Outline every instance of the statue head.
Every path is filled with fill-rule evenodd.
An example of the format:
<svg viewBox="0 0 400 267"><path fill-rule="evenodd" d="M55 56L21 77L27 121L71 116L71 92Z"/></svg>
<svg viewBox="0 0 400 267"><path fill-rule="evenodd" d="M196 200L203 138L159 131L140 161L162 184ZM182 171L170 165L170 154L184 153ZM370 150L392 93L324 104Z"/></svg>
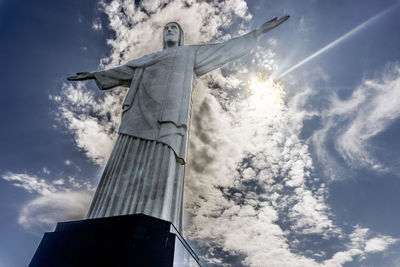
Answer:
<svg viewBox="0 0 400 267"><path fill-rule="evenodd" d="M163 33L163 48L165 49L169 47L179 46L183 46L184 44L184 33L181 27L178 23L174 22L169 22L164 26Z"/></svg>

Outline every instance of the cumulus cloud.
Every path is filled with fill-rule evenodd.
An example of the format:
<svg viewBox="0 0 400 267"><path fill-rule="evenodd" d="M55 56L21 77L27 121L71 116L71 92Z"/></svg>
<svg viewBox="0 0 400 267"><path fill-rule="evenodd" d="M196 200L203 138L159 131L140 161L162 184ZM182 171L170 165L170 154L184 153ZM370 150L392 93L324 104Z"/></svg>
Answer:
<svg viewBox="0 0 400 267"><path fill-rule="evenodd" d="M372 252L372 253L376 252L380 252L385 251L388 247L388 246L393 244L396 242L398 242L398 239L395 239L389 236L380 236L370 239L366 242L365 249L366 252Z"/></svg>
<svg viewBox="0 0 400 267"><path fill-rule="evenodd" d="M341 230L333 224L329 208L325 203L326 188L324 184L314 180L310 173L313 167L307 146L299 138L302 122L307 113L301 112L299 104L303 102L303 98L307 98L308 92L295 96L286 106L284 99L285 93L283 87L270 81L255 82L249 89L249 96L241 100L233 99L224 102L228 107L228 111L224 112L216 99L212 97L209 88L199 85L193 112L189 159L187 171L186 205L188 210L192 215L192 221L185 233L207 249L206 258L210 263L215 262L217 266L222 260L217 257L214 249L219 248L233 255L245 255L242 264L249 266L257 266L267 261L279 266L310 266L318 264L312 259L300 254L293 253L288 235L293 234L300 240L310 234L317 234L324 238L337 237L341 235ZM287 225L286 230L281 226L282 222Z"/></svg>
<svg viewBox="0 0 400 267"><path fill-rule="evenodd" d="M249 266L263 266L267 261L272 266L336 266L367 254L384 250L396 240L386 236L376 236L371 239L361 237L357 248L352 247L353 241L362 231L357 228L350 235L335 225L332 212L326 202L327 186L313 172L313 163L309 151L309 145L300 138L303 121L313 115L305 111L304 107L312 91L306 90L287 98L285 86L267 79L276 68L273 51L261 46L252 55L230 64L225 68L205 75L199 82L194 94L193 112L190 131L189 154L185 180L186 234L203 252L203 259L211 266L231 266L230 259L238 256L238 264ZM114 38L107 41L111 50L109 56L102 59L99 68L110 68L124 63L132 59L161 49L162 26L169 21L176 21L183 26L185 33L185 44L191 44L225 40L249 30L245 24L252 18L243 0L213 1L143 1L136 6L130 1L114 0L100 3L111 24L107 26L116 33ZM116 136L121 113L121 103L125 93L124 89L118 88L100 95L88 91L84 83L63 85L62 94L51 98L59 103L58 118L68 131L74 134L76 144L95 164L104 165ZM326 240L340 241L343 246L330 256L317 245ZM314 245L315 251L306 251L307 245ZM74 179L68 179L69 184L74 185Z"/></svg>
<svg viewBox="0 0 400 267"><path fill-rule="evenodd" d="M387 249L387 247L399 241L399 239L395 239L389 236L379 235L371 238L371 233L369 229L357 225L349 236L349 240L346 246L348 250L341 251L334 254L331 259L325 261L323 266L340 266L347 262L352 261L357 258L361 260L365 259L368 253L372 253L381 252Z"/></svg>
<svg viewBox="0 0 400 267"><path fill-rule="evenodd" d="M155 1L142 1L138 6L134 5L130 2L120 0L116 0L109 3L102 3L104 11L108 16L110 21L109 27L116 33L115 38L108 40L108 44L112 47L112 52L108 58L103 59L103 63L109 66L119 65L129 60L160 49L162 48L162 28L167 21L176 21L184 27L185 35L185 43L189 44L205 42L220 37L223 30L230 26L234 19L250 20L251 16L247 10L247 3L241 0L230 0L222 2L218 1L165 1L161 0Z"/></svg>
<svg viewBox="0 0 400 267"><path fill-rule="evenodd" d="M400 68L398 63L386 67L383 73L377 79L366 79L355 89L350 97L346 99L340 99L337 95L333 95L330 100L330 107L322 112L322 119L324 127L315 134L313 139L319 159L333 169L339 168L338 164L332 156L330 152L327 148L327 143L333 139L335 149L345 162L351 166L356 167L369 167L376 170L384 170L385 168L374 155L375 148L370 140L374 137L377 136L390 126L400 115L400 111L397 100L400 98Z"/></svg>
<svg viewBox="0 0 400 267"><path fill-rule="evenodd" d="M83 150L89 159L95 163L100 165L105 163L111 150L116 137L116 129L118 129L119 119L121 112L119 105L122 97L121 92L117 90L112 94L107 94L102 98L96 97L94 93L86 88L85 83L79 83L75 84L63 84L61 95L50 96L58 105L58 109L56 112L56 117L70 132L74 133L75 141L77 147ZM70 160L66 160L65 164L71 164Z"/></svg>
<svg viewBox="0 0 400 267"><path fill-rule="evenodd" d="M87 181L78 181L71 177L74 183L69 182L67 183L62 179L54 180L53 182L49 182L34 175L23 173L16 173L8 172L2 175L2 178L12 183L14 186L19 187L35 195L33 199L22 205L18 218L18 223L26 229L39 233L51 230L57 222L62 221L81 219L85 216L87 210L93 193L93 186Z"/></svg>

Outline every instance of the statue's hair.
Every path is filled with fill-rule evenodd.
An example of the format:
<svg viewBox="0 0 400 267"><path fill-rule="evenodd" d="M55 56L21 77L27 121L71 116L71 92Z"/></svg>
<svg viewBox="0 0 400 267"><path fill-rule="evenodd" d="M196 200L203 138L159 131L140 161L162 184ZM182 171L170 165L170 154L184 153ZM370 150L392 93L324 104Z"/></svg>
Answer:
<svg viewBox="0 0 400 267"><path fill-rule="evenodd" d="M164 26L164 27L169 24L173 23L177 25L179 29L180 34L179 43L178 41L178 46L183 46L184 44L184 32L182 28L179 23L173 21L166 23ZM166 49L167 47L167 45L164 39L164 35L163 38L163 49Z"/></svg>

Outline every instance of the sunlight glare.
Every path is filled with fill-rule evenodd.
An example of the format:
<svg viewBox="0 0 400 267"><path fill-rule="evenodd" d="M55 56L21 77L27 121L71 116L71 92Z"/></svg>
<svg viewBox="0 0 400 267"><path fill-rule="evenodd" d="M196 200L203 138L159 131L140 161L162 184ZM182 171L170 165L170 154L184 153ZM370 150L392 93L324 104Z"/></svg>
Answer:
<svg viewBox="0 0 400 267"><path fill-rule="evenodd" d="M249 89L249 93L250 95L247 103L255 109L261 110L278 108L279 110L284 103L284 100L286 93L283 86L279 83L274 81L271 77L267 78L268 79L253 78L250 80Z"/></svg>

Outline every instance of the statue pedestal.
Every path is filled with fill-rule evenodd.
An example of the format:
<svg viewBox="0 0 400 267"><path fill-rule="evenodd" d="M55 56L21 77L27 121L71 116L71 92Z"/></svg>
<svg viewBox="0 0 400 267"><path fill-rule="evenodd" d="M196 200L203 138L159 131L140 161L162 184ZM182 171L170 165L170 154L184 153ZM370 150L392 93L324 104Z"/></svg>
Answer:
<svg viewBox="0 0 400 267"><path fill-rule="evenodd" d="M29 266L34 267L39 266L43 267L48 266L68 267L85 266L116 266L163 267L196 267L200 266L198 258L190 247L171 223L166 221L142 214L119 216L58 223L54 232L46 233L43 238Z"/></svg>

